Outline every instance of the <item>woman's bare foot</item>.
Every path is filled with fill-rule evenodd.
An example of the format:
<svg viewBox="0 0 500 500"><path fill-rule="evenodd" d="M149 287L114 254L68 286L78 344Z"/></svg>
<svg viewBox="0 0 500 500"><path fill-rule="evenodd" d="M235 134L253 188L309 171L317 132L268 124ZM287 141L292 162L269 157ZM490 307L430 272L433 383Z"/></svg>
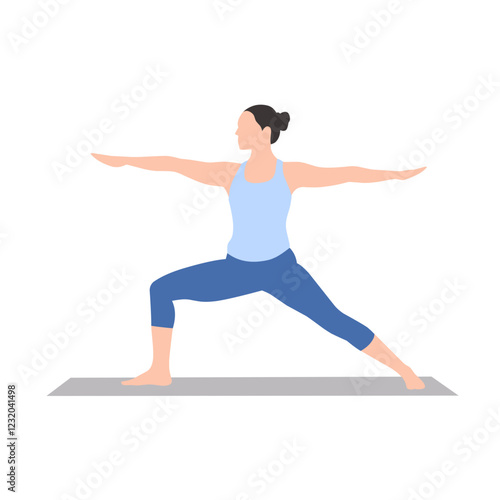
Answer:
<svg viewBox="0 0 500 500"><path fill-rule="evenodd" d="M425 388L425 384L408 366L407 369L401 375L406 385L406 388L410 390L420 390Z"/></svg>
<svg viewBox="0 0 500 500"><path fill-rule="evenodd" d="M168 372L157 370L150 368L148 371L132 379L120 382L124 385L134 385L138 386L143 385L152 385L167 386L171 384L172 380L170 375Z"/></svg>
<svg viewBox="0 0 500 500"><path fill-rule="evenodd" d="M406 365L401 360L376 336L374 336L370 344L365 348L362 351L369 356L391 368L402 377L406 385L407 389L411 390L418 389L424 389L426 384Z"/></svg>

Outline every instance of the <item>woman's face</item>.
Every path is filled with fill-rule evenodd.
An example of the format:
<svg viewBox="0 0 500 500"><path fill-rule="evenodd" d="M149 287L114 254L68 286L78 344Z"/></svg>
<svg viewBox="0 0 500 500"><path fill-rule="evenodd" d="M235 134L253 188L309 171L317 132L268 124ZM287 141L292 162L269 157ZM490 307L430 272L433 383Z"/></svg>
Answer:
<svg viewBox="0 0 500 500"><path fill-rule="evenodd" d="M239 148L243 150L248 149L259 149L266 145L270 145L271 127L265 127L263 131L260 126L256 121L254 115L248 111L244 111L241 115L238 121L238 126L235 133L238 137L238 142Z"/></svg>

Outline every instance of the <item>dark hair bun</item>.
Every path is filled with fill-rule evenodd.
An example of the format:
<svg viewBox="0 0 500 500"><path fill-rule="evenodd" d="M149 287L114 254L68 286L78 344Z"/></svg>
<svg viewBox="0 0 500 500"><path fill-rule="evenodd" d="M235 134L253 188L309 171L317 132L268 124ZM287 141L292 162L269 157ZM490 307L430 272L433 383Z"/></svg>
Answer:
<svg viewBox="0 0 500 500"><path fill-rule="evenodd" d="M280 131L284 131L287 130L288 124L290 120L290 116L288 112L283 112L281 113L276 113L276 117L277 119L275 123L275 124Z"/></svg>
<svg viewBox="0 0 500 500"><path fill-rule="evenodd" d="M270 143L272 144L276 142L280 136L280 132L286 130L291 116L286 112L278 113L271 106L265 105L255 105L244 110L252 113L256 121L263 131L266 127L270 127L271 131Z"/></svg>

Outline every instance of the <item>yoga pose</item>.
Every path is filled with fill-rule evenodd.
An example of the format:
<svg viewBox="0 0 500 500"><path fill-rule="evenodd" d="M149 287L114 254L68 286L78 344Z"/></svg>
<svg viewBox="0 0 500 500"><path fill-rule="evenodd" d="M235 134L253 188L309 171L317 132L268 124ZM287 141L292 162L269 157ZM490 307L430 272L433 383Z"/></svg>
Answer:
<svg viewBox="0 0 500 500"><path fill-rule="evenodd" d="M327 331L345 340L359 350L388 366L402 377L408 389L424 389L424 382L365 326L339 311L318 285L308 271L298 264L289 244L286 228L286 221L292 194L297 188L329 186L349 182L367 183L393 179L407 179L416 175L426 168L403 171L373 170L357 167L323 168L299 162L283 162L274 156L271 146L287 128L290 117L287 112L277 113L271 106L257 105L245 110L239 118L236 132L240 149L252 151L249 159L242 163L220 162L208 163L165 156L145 157L122 157L93 154L97 160L114 167L128 165L155 171L173 171L205 184L222 186L228 193L233 221L233 233L228 245L226 258L192 266L172 272L154 281L150 288L153 360L150 369L137 377L121 383L128 385L169 385L172 381L169 368L170 347L175 316L174 301L181 299L200 301L217 301L261 291L271 294L283 303L308 317Z"/></svg>

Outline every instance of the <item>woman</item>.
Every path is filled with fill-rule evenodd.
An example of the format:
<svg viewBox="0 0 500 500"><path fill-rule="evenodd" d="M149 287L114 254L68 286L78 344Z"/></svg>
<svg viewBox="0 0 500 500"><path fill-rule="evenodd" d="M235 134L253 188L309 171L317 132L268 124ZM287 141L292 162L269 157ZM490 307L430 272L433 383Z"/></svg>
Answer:
<svg viewBox="0 0 500 500"><path fill-rule="evenodd" d="M224 187L229 196L234 228L225 259L203 263L172 272L155 281L150 287L153 351L153 361L150 369L137 377L121 383L125 385L169 385L172 381L169 369L170 348L175 316L173 300L216 301L260 291L266 291L288 306L307 316L323 328L350 343L356 348L390 367L402 377L408 389L424 389L424 382L366 327L338 310L306 270L298 264L289 244L286 228L286 221L292 194L297 188L329 186L349 182L374 182L392 179L409 179L426 168L404 171L377 171L357 167L321 168L298 162L283 162L274 156L271 146L287 128L290 118L288 112L278 113L270 106L256 105L245 110L240 116L236 132L240 149L251 149L250 158L241 164L222 162L209 163L166 157L119 157L95 154L95 158L108 165L116 167L129 165L149 170L177 172L202 183Z"/></svg>

